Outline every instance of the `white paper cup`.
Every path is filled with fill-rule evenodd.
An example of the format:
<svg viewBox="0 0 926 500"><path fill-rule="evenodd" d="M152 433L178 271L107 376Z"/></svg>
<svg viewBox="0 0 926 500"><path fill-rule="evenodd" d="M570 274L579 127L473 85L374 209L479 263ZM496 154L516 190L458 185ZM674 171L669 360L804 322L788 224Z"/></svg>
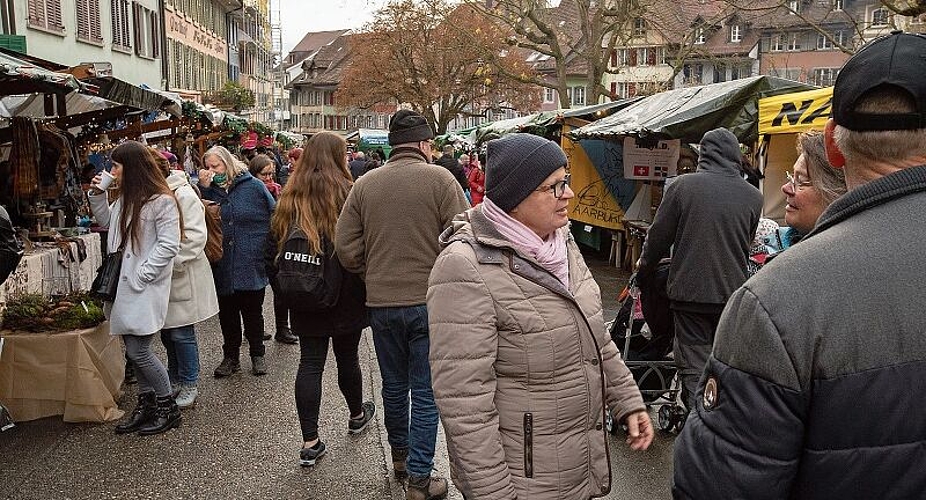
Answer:
<svg viewBox="0 0 926 500"><path fill-rule="evenodd" d="M100 181L97 188L103 191L107 190L112 183L115 178L111 173L103 169L100 173Z"/></svg>

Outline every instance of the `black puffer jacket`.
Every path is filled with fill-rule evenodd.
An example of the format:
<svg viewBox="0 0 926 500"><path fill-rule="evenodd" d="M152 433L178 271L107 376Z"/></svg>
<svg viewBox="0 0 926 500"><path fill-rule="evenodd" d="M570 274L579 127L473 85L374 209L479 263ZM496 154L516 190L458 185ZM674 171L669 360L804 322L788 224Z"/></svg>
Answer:
<svg viewBox="0 0 926 500"><path fill-rule="evenodd" d="M926 211L926 167L915 167L870 182L837 199L822 216L815 229L801 242L776 258L732 295L721 319L712 353L698 392L698 404L675 444L674 497L680 499L912 499L926 496L926 420L921 416L926 394L926 285L926 267L922 263L922 242L926 240L926 225L919 219Z"/></svg>
<svg viewBox="0 0 926 500"><path fill-rule="evenodd" d="M754 237L762 207L762 194L742 178L740 171L741 152L736 137L727 129L715 129L705 134L701 142L701 153L697 172L680 176L668 187L644 244L638 276L642 283L646 284L662 258L669 256L670 248L674 247L668 285L669 298L674 301L708 304L724 304L732 292L745 282L749 247Z"/></svg>

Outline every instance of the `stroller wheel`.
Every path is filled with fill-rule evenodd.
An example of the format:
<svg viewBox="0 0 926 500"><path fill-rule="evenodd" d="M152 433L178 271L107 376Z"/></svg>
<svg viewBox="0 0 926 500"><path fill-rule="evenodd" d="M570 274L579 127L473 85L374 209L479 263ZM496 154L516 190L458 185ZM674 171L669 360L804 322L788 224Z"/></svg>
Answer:
<svg viewBox="0 0 926 500"><path fill-rule="evenodd" d="M671 416L677 433L681 433L681 432L685 425L688 415L688 411L680 406L672 406Z"/></svg>
<svg viewBox="0 0 926 500"><path fill-rule="evenodd" d="M657 428L661 431L670 433L676 424L676 419L672 410L672 406L665 405L660 407L657 413Z"/></svg>

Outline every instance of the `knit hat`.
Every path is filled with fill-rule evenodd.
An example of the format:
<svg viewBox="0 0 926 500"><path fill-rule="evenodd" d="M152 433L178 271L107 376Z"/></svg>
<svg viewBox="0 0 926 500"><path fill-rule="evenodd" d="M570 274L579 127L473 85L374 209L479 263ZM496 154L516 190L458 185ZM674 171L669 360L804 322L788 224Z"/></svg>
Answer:
<svg viewBox="0 0 926 500"><path fill-rule="evenodd" d="M411 143L428 140L434 138L434 133L427 121L421 114L408 110L399 110L390 118L388 140L390 145L393 146L406 143Z"/></svg>
<svg viewBox="0 0 926 500"><path fill-rule="evenodd" d="M487 142L487 160L485 186L485 195L506 212L510 212L534 191L548 177L559 168L566 166L567 158L561 148L555 143L539 136L525 133L515 133Z"/></svg>

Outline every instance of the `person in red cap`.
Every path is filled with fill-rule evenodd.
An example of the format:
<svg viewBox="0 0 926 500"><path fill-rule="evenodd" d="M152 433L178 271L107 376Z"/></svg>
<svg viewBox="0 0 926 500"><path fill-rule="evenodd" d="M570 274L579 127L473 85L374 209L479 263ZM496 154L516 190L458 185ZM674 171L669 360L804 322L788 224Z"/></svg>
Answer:
<svg viewBox="0 0 926 500"><path fill-rule="evenodd" d="M926 227L921 218L926 205L926 36L895 32L868 43L844 64L834 85L831 117L824 132L827 157L833 166L844 169L848 192L831 203L801 242L773 260L732 295L721 318L713 349L699 386L697 404L675 444L673 497L680 499L738 498L749 499L922 499L926 488L926 421L919 416L926 394L926 314L922 313L926 298L926 267L921 264Z"/></svg>

